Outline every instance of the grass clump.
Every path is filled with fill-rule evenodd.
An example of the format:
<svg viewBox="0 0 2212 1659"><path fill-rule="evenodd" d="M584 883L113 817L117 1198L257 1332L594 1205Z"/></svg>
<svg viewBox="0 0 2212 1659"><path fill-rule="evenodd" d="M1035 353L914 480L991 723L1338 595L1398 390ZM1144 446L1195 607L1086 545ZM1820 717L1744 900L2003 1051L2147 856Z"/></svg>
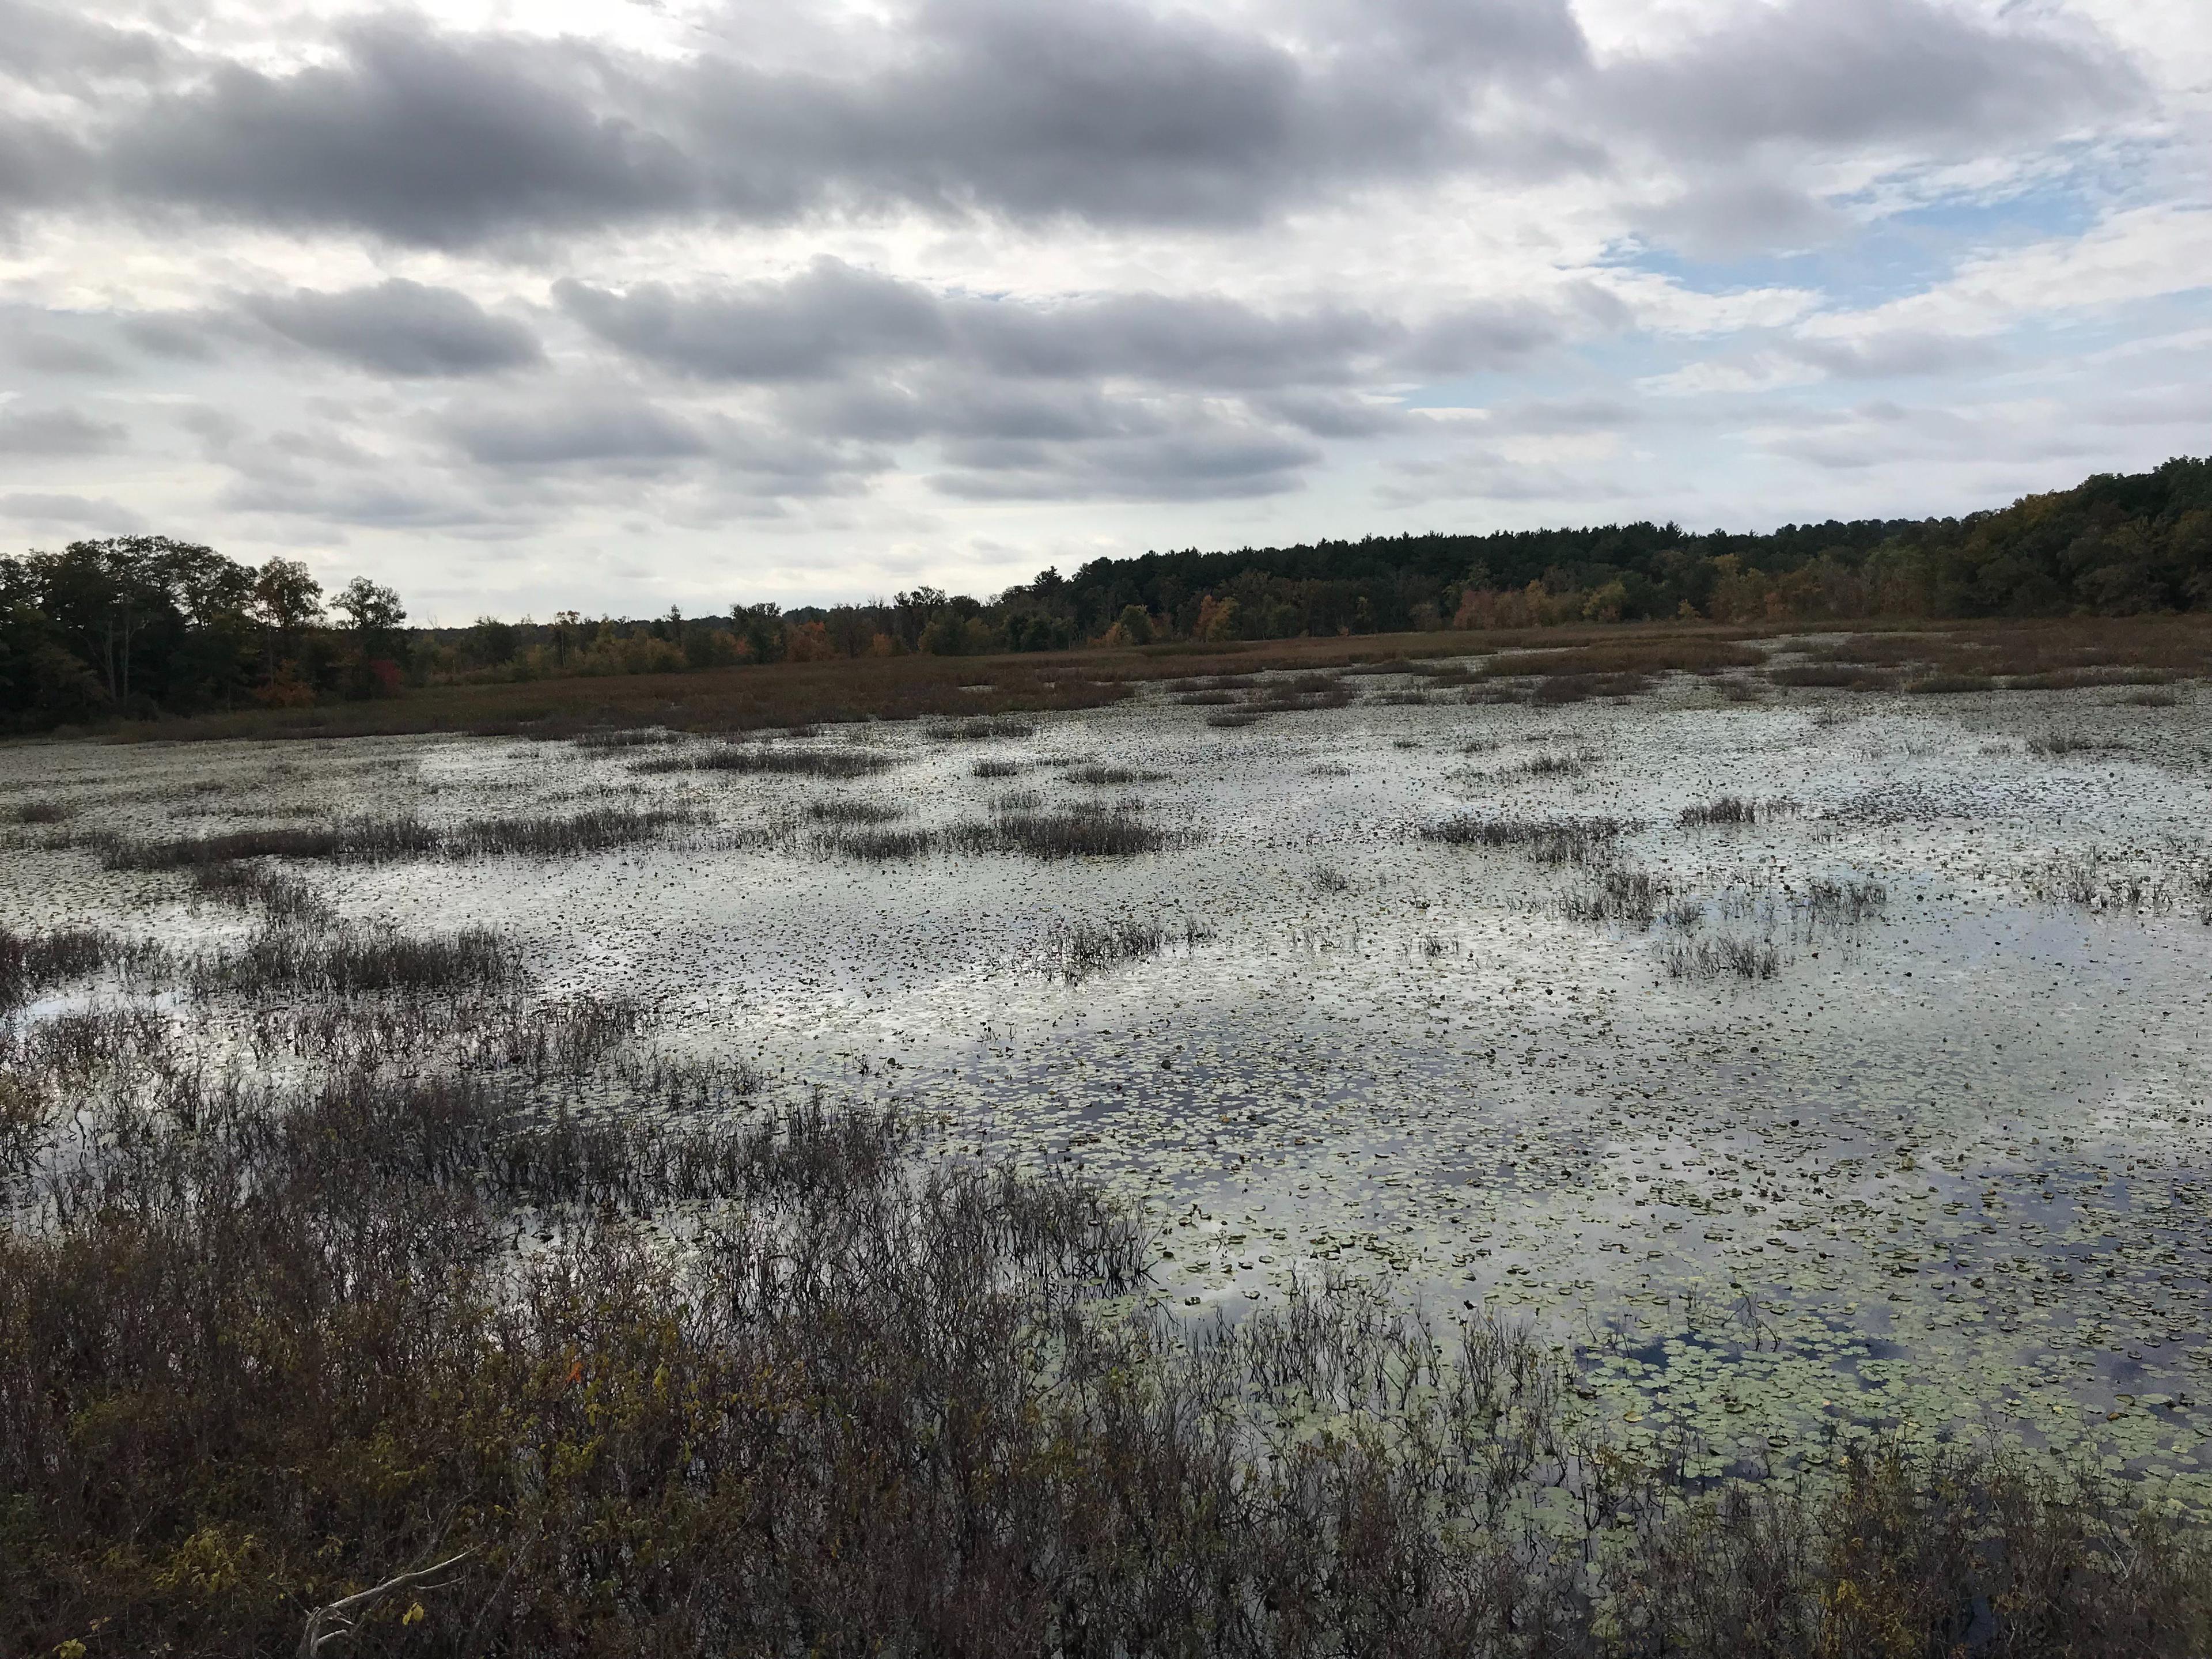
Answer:
<svg viewBox="0 0 2212 1659"><path fill-rule="evenodd" d="M939 839L934 832L918 827L890 828L848 824L816 835L810 842L816 852L824 855L853 858L872 862L904 861L925 856L936 848Z"/></svg>
<svg viewBox="0 0 2212 1659"><path fill-rule="evenodd" d="M1085 921L1053 923L1029 959L1034 969L1072 986L1103 969L1149 957L1177 943L1188 951L1213 939L1213 929L1189 919L1175 930L1159 923L1120 920L1104 924Z"/></svg>
<svg viewBox="0 0 2212 1659"><path fill-rule="evenodd" d="M221 903L259 909L271 922L293 925L321 924L331 919L331 908L304 882L261 864L244 861L192 865L190 871L194 890Z"/></svg>
<svg viewBox="0 0 2212 1659"><path fill-rule="evenodd" d="M2075 733L2051 731L2029 738L2027 747L2033 753L2049 758L2058 758L2075 754L2106 752L2121 749L2124 746L2116 740L2093 738Z"/></svg>
<svg viewBox="0 0 2212 1659"><path fill-rule="evenodd" d="M865 799L829 797L809 801L805 808L806 816L814 822L843 826L878 825L891 822L906 815L906 809L890 803Z"/></svg>
<svg viewBox="0 0 2212 1659"><path fill-rule="evenodd" d="M457 858L509 854L548 858L583 854L651 841L670 824L694 822L696 814L665 810L641 811L606 807L570 815L532 815L469 819L443 831L410 818L362 818L333 824L249 830L155 842L106 836L94 840L108 868L135 871L201 870L261 858L370 863L438 855ZM219 892L224 884L220 878L204 890Z"/></svg>
<svg viewBox="0 0 2212 1659"><path fill-rule="evenodd" d="M1596 751L1585 750L1576 751L1546 750L1505 769L1505 775L1541 779L1577 776L1598 763L1601 757Z"/></svg>
<svg viewBox="0 0 2212 1659"><path fill-rule="evenodd" d="M1585 867L1607 862L1614 856L1619 838L1633 826L1630 821L1609 817L1536 818L1492 817L1462 815L1424 829L1425 837L1449 845L1516 850L1541 865Z"/></svg>
<svg viewBox="0 0 2212 1659"><path fill-rule="evenodd" d="M1595 923L1611 923L1641 928L1649 928L1672 890L1668 884L1645 870L1614 868L1600 872L1588 885L1569 893L1560 902L1561 913L1571 921Z"/></svg>
<svg viewBox="0 0 2212 1659"><path fill-rule="evenodd" d="M1147 821L1140 813L1122 805L1079 802L1057 809L1034 805L996 810L988 820L956 826L950 836L954 844L970 851L1018 854L1043 859L1093 856L1127 856L1164 850L1182 844L1188 837Z"/></svg>
<svg viewBox="0 0 2212 1659"><path fill-rule="evenodd" d="M62 823L74 814L73 804L51 799L37 799L17 803L8 808L4 816L14 823L25 826L50 825Z"/></svg>
<svg viewBox="0 0 2212 1659"><path fill-rule="evenodd" d="M491 817L465 821L444 836L438 849L449 858L505 854L540 857L580 855L653 841L667 826L696 821L696 814L678 811L599 808L566 817L549 815Z"/></svg>
<svg viewBox="0 0 2212 1659"><path fill-rule="evenodd" d="M985 759L976 761L970 769L972 775L980 779L994 780L1009 778L1018 775L1024 769L1020 763L1008 759Z"/></svg>
<svg viewBox="0 0 2212 1659"><path fill-rule="evenodd" d="M1891 690L1898 684L1894 675L1875 667L1827 662L1778 665L1768 671L1768 679L1776 685L1873 691Z"/></svg>
<svg viewBox="0 0 2212 1659"><path fill-rule="evenodd" d="M21 933L0 926L0 1014L18 1009L41 993L112 967L143 971L161 956L157 946L123 939L99 929L71 928L40 933Z"/></svg>
<svg viewBox="0 0 2212 1659"><path fill-rule="evenodd" d="M749 774L800 775L835 779L848 779L879 774L902 763L905 757L877 750L857 748L780 748L760 744L708 749L695 755L678 756L635 763L631 769L642 773L663 773L686 770L720 771Z"/></svg>
<svg viewBox="0 0 2212 1659"><path fill-rule="evenodd" d="M1748 982L1777 978L1782 964L1778 949L1771 941L1734 936L1722 935L1668 940L1661 948L1661 958L1670 978L1710 981L1729 976Z"/></svg>
<svg viewBox="0 0 2212 1659"><path fill-rule="evenodd" d="M661 727L592 728L574 733L569 740L578 748L590 750L623 750L678 743L684 740L684 734Z"/></svg>
<svg viewBox="0 0 2212 1659"><path fill-rule="evenodd" d="M1678 825L1686 828L1729 827L1747 826L1795 816L1798 810L1796 801L1779 798L1761 802L1745 797L1724 795L1707 802L1694 804L1681 810L1677 817Z"/></svg>
<svg viewBox="0 0 2212 1659"><path fill-rule="evenodd" d="M950 741L978 741L1033 737L1038 729L1035 722L1000 716L929 721L924 727L927 735L934 739Z"/></svg>
<svg viewBox="0 0 2212 1659"><path fill-rule="evenodd" d="M1808 887L1804 902L1808 922L1811 927L1847 930L1856 928L1881 915L1886 908L1889 895L1884 884L1871 880L1837 881L1825 878L1814 881Z"/></svg>
<svg viewBox="0 0 2212 1659"><path fill-rule="evenodd" d="M419 938L386 933L321 935L292 929L270 929L238 951L204 958L191 971L192 988L202 995L221 993L252 998L300 996L350 998L367 995L433 994L511 985L525 977L519 959L510 946L489 929L471 929L444 937Z"/></svg>
<svg viewBox="0 0 2212 1659"><path fill-rule="evenodd" d="M1170 775L1163 772L1115 765L1091 763L1070 767L1065 775L1069 781L1084 787L1115 787L1163 781Z"/></svg>

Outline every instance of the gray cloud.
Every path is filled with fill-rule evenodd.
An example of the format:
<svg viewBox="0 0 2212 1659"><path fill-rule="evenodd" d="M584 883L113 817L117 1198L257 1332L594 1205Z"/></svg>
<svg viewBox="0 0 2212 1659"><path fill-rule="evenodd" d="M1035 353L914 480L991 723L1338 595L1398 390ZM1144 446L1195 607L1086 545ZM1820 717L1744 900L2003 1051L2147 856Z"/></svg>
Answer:
<svg viewBox="0 0 2212 1659"><path fill-rule="evenodd" d="M1194 499L1263 495L1291 488L1321 456L1310 437L1358 438L1388 429L1398 415L1351 396L1350 387L1417 362L1467 368L1523 355L1563 336L1561 321L1530 307L1468 310L1421 331L1343 307L1271 313L1218 298L1132 295L1049 304L951 295L824 260L790 280L679 291L653 284L618 294L568 280L556 286L556 300L585 327L638 361L679 377L765 387L786 425L840 441L897 444L933 440L948 469L932 477L933 489L965 499Z"/></svg>
<svg viewBox="0 0 2212 1659"><path fill-rule="evenodd" d="M1198 426L1158 436L1134 437L1075 445L1004 439L961 441L946 447L950 471L933 476L930 485L940 494L967 500L1115 500L1192 501L1267 495L1299 488L1303 471L1322 459L1315 448L1268 430Z"/></svg>
<svg viewBox="0 0 2212 1659"><path fill-rule="evenodd" d="M1624 143L1680 158L2043 135L2138 93L2132 75L2094 42L1978 20L1932 0L1746 6L1723 29L1669 54L1594 64L1565 0L1309 0L1253 28L1122 1L1045 9L1018 0L922 0L853 35L845 73L793 69L710 48L686 59L646 58L581 41L451 33L394 14L343 26L325 58L289 72L173 58L142 36L27 11L20 71L52 88L95 70L152 78L151 95L88 102L84 122L22 121L0 135L0 200L64 202L103 191L143 205L296 227L351 228L404 244L445 246L700 213L779 223L816 212L899 207L1122 224L1239 225L1319 198L1459 173L1602 173ZM1784 202L1784 188L1731 179L1710 205L1694 190L1652 214L1711 240L1723 222ZM759 35L759 18L732 16L732 38Z"/></svg>
<svg viewBox="0 0 2212 1659"><path fill-rule="evenodd" d="M400 377L434 377L473 375L539 363L544 356L536 336L520 321L492 316L471 298L454 290L394 278L380 284L329 294L301 289L289 295L251 295L239 302L248 313L294 343L376 374Z"/></svg>
<svg viewBox="0 0 2212 1659"><path fill-rule="evenodd" d="M822 379L858 362L878 362L939 355L951 343L941 304L921 288L825 259L794 279L680 295L662 285L647 284L618 295L570 279L555 284L555 297L571 315L601 338L672 374L703 380L770 381Z"/></svg>
<svg viewBox="0 0 2212 1659"><path fill-rule="evenodd" d="M1935 374L1992 367L2004 362L2005 349L1991 339L1897 329L1859 341L1801 337L1790 342L1785 349L1802 361L1840 379L1877 379Z"/></svg>
<svg viewBox="0 0 2212 1659"><path fill-rule="evenodd" d="M1462 373L1512 362L1565 337L1566 326L1557 314L1531 304L1463 307L1417 328L1342 307L1270 314L1221 297L1132 295L1051 304L948 295L825 259L789 280L678 291L652 283L617 294L567 278L555 285L556 301L599 337L665 371L688 378L761 383L817 380L916 362L946 362L1014 380L1122 380L1223 392L1349 383L1387 370Z"/></svg>
<svg viewBox="0 0 2212 1659"><path fill-rule="evenodd" d="M30 525L61 526L105 535L142 533L148 526L141 515L107 497L91 498L72 494L35 492L0 493L0 519Z"/></svg>
<svg viewBox="0 0 2212 1659"><path fill-rule="evenodd" d="M445 434L471 459L489 467L533 469L582 464L627 470L656 471L707 454L708 446L693 424L650 403L618 398L586 398L572 403L467 406L448 411L441 424Z"/></svg>
<svg viewBox="0 0 2212 1659"><path fill-rule="evenodd" d="M514 234L702 211L774 223L818 210L888 204L1106 222L1246 223L1317 194L1498 161L1513 169L1589 163L1572 145L1481 136L1476 118L1501 88L1583 68L1586 54L1564 0L1397 0L1306 7L1297 40L1128 3L1043 9L1011 0L929 0L894 16L871 65L841 76L775 69L713 52L676 63L624 56L583 42L456 35L394 15L346 26L327 59L283 74L228 62L175 76L155 96L94 115L85 147L58 125L37 129L52 155L130 201L277 224L356 228L403 243L452 247ZM83 38L82 58L117 50L112 41Z"/></svg>
<svg viewBox="0 0 2212 1659"><path fill-rule="evenodd" d="M121 367L112 356L90 342L51 334L27 331L16 335L10 353L15 362L24 368L43 374L105 376L117 373Z"/></svg>
<svg viewBox="0 0 2212 1659"><path fill-rule="evenodd" d="M1680 155L1736 156L1754 145L1838 149L1905 140L1922 147L2060 131L2086 112L2119 106L2142 91L2133 70L2094 41L1982 20L1963 8L1917 0L1796 0L1796 4L1740 6L1722 27L1675 53L1613 64L1598 78L1617 126Z"/></svg>
<svg viewBox="0 0 2212 1659"><path fill-rule="evenodd" d="M76 410L64 407L33 407L12 404L0 406L0 454L34 457L67 457L100 453L117 447L127 435L123 427L94 420Z"/></svg>

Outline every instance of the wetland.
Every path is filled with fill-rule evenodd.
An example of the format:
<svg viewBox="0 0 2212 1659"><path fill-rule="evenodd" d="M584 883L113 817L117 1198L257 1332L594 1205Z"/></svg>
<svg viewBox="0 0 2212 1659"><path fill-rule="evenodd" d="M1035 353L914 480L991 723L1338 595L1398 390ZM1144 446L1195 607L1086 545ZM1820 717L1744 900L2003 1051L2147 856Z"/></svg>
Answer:
<svg viewBox="0 0 2212 1659"><path fill-rule="evenodd" d="M2202 1544L2212 1499L2212 703L2201 681L1942 690L1854 685L1848 640L1803 636L1720 652L1697 671L1569 674L1529 653L1147 683L1108 707L713 735L634 723L545 734L14 746L0 750L0 1120L9 1548L9 1636L35 1651L106 1628L236 1652L427 1561L454 1565L350 1613L395 1651L619 1651L646 1640L727 1651L903 1651L2065 1652L2091 1620L2145 1652L2189 1652L2205 1630Z"/></svg>

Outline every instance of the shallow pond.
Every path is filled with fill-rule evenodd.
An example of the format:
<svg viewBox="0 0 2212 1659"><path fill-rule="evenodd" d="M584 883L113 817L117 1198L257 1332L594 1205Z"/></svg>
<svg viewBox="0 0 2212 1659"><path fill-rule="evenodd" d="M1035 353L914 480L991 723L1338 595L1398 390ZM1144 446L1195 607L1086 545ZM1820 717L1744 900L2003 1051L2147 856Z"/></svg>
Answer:
<svg viewBox="0 0 2212 1659"><path fill-rule="evenodd" d="M2212 1348L2204 1329L2212 1225L2212 699L2137 708L2108 690L1899 697L1802 692L1738 703L1678 676L1654 696L1559 707L1376 701L1414 683L1376 675L1355 703L1220 729L1158 693L1115 708L1037 719L1030 735L966 741L908 725L831 729L800 746L879 748L899 763L868 777L636 769L696 750L457 738L132 748L52 744L0 750L0 798L73 806L66 827L150 837L402 812L439 824L483 815L670 803L704 815L660 844L584 856L296 866L341 915L423 933L482 924L515 939L550 994L622 989L649 1007L664 1047L745 1054L787 1095L903 1102L927 1117L946 1151L1084 1171L1146 1208L1158 1231L1170 1305L1234 1318L1302 1274L1388 1275L1439 1316L1502 1302L1583 1349L1591 1407L1708 1474L1824 1462L1838 1437L1886 1429L2020 1438L2159 1482L2181 1507L2212 1516ZM1132 857L1045 860L951 848L877 862L820 850L806 813L812 803L872 801L926 829L972 821L1021 793L1046 803L1133 801L1178 843ZM244 936L239 915L191 902L179 876L105 872L94 853L27 828L5 854L0 921L17 927L93 922L180 945ZM1540 862L1525 845L1454 844L1425 833L1452 819L1624 819L1586 865ZM1161 930L1158 950L1072 976L1056 939L1121 924ZM1602 903L1607 872L1650 877L1644 908ZM1741 800L1752 822L1684 823L1686 808ZM1075 781L1085 764L1141 775L1099 785Z"/></svg>

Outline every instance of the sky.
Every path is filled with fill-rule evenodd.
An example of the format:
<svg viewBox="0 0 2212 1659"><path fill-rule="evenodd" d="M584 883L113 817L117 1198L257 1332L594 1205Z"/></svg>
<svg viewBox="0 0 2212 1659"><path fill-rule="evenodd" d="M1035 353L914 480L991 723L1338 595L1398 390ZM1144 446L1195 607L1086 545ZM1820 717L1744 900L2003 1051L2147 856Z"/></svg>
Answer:
<svg viewBox="0 0 2212 1659"><path fill-rule="evenodd" d="M453 0L405 10L334 0L0 0L0 551L149 532L395 585L417 621L860 600L926 583L981 595L1099 556L1386 534L1670 519L1694 529L1964 512L2212 447L2212 7L2201 0Z"/></svg>

